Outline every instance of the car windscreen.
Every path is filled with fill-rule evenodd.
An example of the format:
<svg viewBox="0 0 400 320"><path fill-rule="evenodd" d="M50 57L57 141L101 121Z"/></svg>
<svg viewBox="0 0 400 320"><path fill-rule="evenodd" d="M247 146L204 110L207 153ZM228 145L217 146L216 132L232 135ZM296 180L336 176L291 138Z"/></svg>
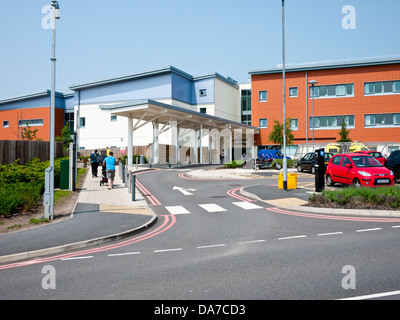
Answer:
<svg viewBox="0 0 400 320"><path fill-rule="evenodd" d="M382 166L374 157L370 156L353 156L351 157L356 167L378 167Z"/></svg>

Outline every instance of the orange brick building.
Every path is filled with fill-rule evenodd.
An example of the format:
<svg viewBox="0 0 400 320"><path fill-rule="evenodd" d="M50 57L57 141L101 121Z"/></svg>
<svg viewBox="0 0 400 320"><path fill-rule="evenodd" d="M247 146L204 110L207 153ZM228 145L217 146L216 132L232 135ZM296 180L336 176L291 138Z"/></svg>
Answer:
<svg viewBox="0 0 400 320"><path fill-rule="evenodd" d="M371 142L381 143L386 142L396 142L398 147L400 140L400 59L387 59L352 63L311 65L291 67L286 68L286 117L291 119L290 125L294 135L292 150L305 143L311 144L314 136L315 145L321 145L338 140L342 119L345 119L352 141ZM256 136L256 144L261 148L269 148L273 144L269 141L268 136L274 125L274 119L283 122L282 68L263 70L251 71L252 97L252 125L260 128L260 134ZM314 88L314 98L310 80L317 81Z"/></svg>

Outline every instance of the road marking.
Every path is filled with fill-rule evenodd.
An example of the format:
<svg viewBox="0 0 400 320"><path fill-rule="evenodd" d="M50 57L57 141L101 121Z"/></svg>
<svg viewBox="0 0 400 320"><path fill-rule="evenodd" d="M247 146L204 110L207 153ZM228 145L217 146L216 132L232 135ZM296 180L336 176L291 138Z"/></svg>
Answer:
<svg viewBox="0 0 400 320"><path fill-rule="evenodd" d="M245 210L260 209L264 208L253 203L247 202L233 202L234 205L238 206L243 209Z"/></svg>
<svg viewBox="0 0 400 320"><path fill-rule="evenodd" d="M210 204L199 204L200 207L209 212L220 212L227 211L227 210L216 204L212 204L214 203Z"/></svg>
<svg viewBox="0 0 400 320"><path fill-rule="evenodd" d="M392 226L392 228L400 228L400 225L396 225L398 226Z"/></svg>
<svg viewBox="0 0 400 320"><path fill-rule="evenodd" d="M182 206L168 206L164 207L170 212L170 214L176 215L183 214L190 214L190 212Z"/></svg>
<svg viewBox="0 0 400 320"><path fill-rule="evenodd" d="M196 248L198 249L203 249L207 248L222 247L226 245L227 244L217 244L215 245L200 246Z"/></svg>
<svg viewBox="0 0 400 320"><path fill-rule="evenodd" d="M369 229L366 229L356 230L356 232L367 232L372 231L383 230L380 228L373 228Z"/></svg>
<svg viewBox="0 0 400 320"><path fill-rule="evenodd" d="M239 244L246 244L259 243L264 242L267 240L259 239L261 240L257 240L247 241L239 242Z"/></svg>
<svg viewBox="0 0 400 320"><path fill-rule="evenodd" d="M173 190L177 190L181 192L182 194L187 195L193 195L192 191L193 192L197 190L198 189L188 189L180 187L175 186L174 185Z"/></svg>
<svg viewBox="0 0 400 320"><path fill-rule="evenodd" d="M93 258L93 256L84 256L82 257L77 257L65 258L61 259L62 261L71 260L87 259Z"/></svg>
<svg viewBox="0 0 400 320"><path fill-rule="evenodd" d="M165 252L180 251L183 249L181 248L177 248L173 249L168 249L154 250L155 253Z"/></svg>
<svg viewBox="0 0 400 320"><path fill-rule="evenodd" d="M334 235L343 234L343 232L333 232L329 233L326 233L318 234L318 236L325 236Z"/></svg>
<svg viewBox="0 0 400 320"><path fill-rule="evenodd" d="M377 298L389 296L394 295L400 295L400 290L396 291L386 292L383 293L373 294L361 296L352 297L348 298L338 299L341 300L360 300Z"/></svg>
<svg viewBox="0 0 400 320"><path fill-rule="evenodd" d="M305 235L298 235L300 236L296 236L286 237L278 238L278 240L286 240L291 239L304 238L307 236Z"/></svg>
<svg viewBox="0 0 400 320"><path fill-rule="evenodd" d="M136 255L141 253L139 252L129 252L127 253L112 254L108 254L109 257L119 256L132 255Z"/></svg>

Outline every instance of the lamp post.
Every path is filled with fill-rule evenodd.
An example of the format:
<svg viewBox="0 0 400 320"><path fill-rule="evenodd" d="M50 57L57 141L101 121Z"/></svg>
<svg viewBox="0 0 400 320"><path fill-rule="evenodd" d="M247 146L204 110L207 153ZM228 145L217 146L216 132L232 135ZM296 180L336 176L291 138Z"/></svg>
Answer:
<svg viewBox="0 0 400 320"><path fill-rule="evenodd" d="M313 150L315 149L314 142L314 126L315 128L314 119L314 92L315 88L314 86L319 83L315 80L311 80L307 83L311 85L312 89L312 122L311 120L312 128L312 140Z"/></svg>
<svg viewBox="0 0 400 320"><path fill-rule="evenodd" d="M285 97L286 99L285 88L285 17L284 6L285 8L284 0L282 0L282 64L283 86L283 156L284 154L283 163L283 190L287 192L287 168L286 145L286 107L285 102L286 104Z"/></svg>
<svg viewBox="0 0 400 320"><path fill-rule="evenodd" d="M51 89L51 96L50 119L50 181L49 186L50 200L49 211L48 213L49 217L44 217L52 219L54 218L54 174L55 142L55 67L56 63L55 52L56 28L56 19L60 19L60 10L59 5L57 1L52 1L51 8L51 18L52 40L52 58L51 56L52 69L51 82L52 80Z"/></svg>

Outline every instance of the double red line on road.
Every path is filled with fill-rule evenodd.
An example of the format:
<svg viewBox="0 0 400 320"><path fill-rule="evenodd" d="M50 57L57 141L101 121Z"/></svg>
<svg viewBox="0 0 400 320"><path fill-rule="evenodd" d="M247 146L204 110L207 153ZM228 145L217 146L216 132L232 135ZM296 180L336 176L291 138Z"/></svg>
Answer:
<svg viewBox="0 0 400 320"><path fill-rule="evenodd" d="M171 215L162 215L164 221L161 226L154 230L146 234L138 236L128 240L105 246L97 248L89 249L77 252L68 253L60 255L44 258L37 259L26 261L14 263L6 265L0 266L0 270L25 266L53 261L60 260L68 258L77 257L88 254L110 250L119 248L130 245L134 243L142 241L153 237L168 230L175 224L176 220L175 216Z"/></svg>
<svg viewBox="0 0 400 320"><path fill-rule="evenodd" d="M236 194L236 192L242 188L243 187L239 187L237 188L231 189L227 191L227 193L228 195L237 199L241 201L250 202L252 202L256 200L249 199L242 196Z"/></svg>

